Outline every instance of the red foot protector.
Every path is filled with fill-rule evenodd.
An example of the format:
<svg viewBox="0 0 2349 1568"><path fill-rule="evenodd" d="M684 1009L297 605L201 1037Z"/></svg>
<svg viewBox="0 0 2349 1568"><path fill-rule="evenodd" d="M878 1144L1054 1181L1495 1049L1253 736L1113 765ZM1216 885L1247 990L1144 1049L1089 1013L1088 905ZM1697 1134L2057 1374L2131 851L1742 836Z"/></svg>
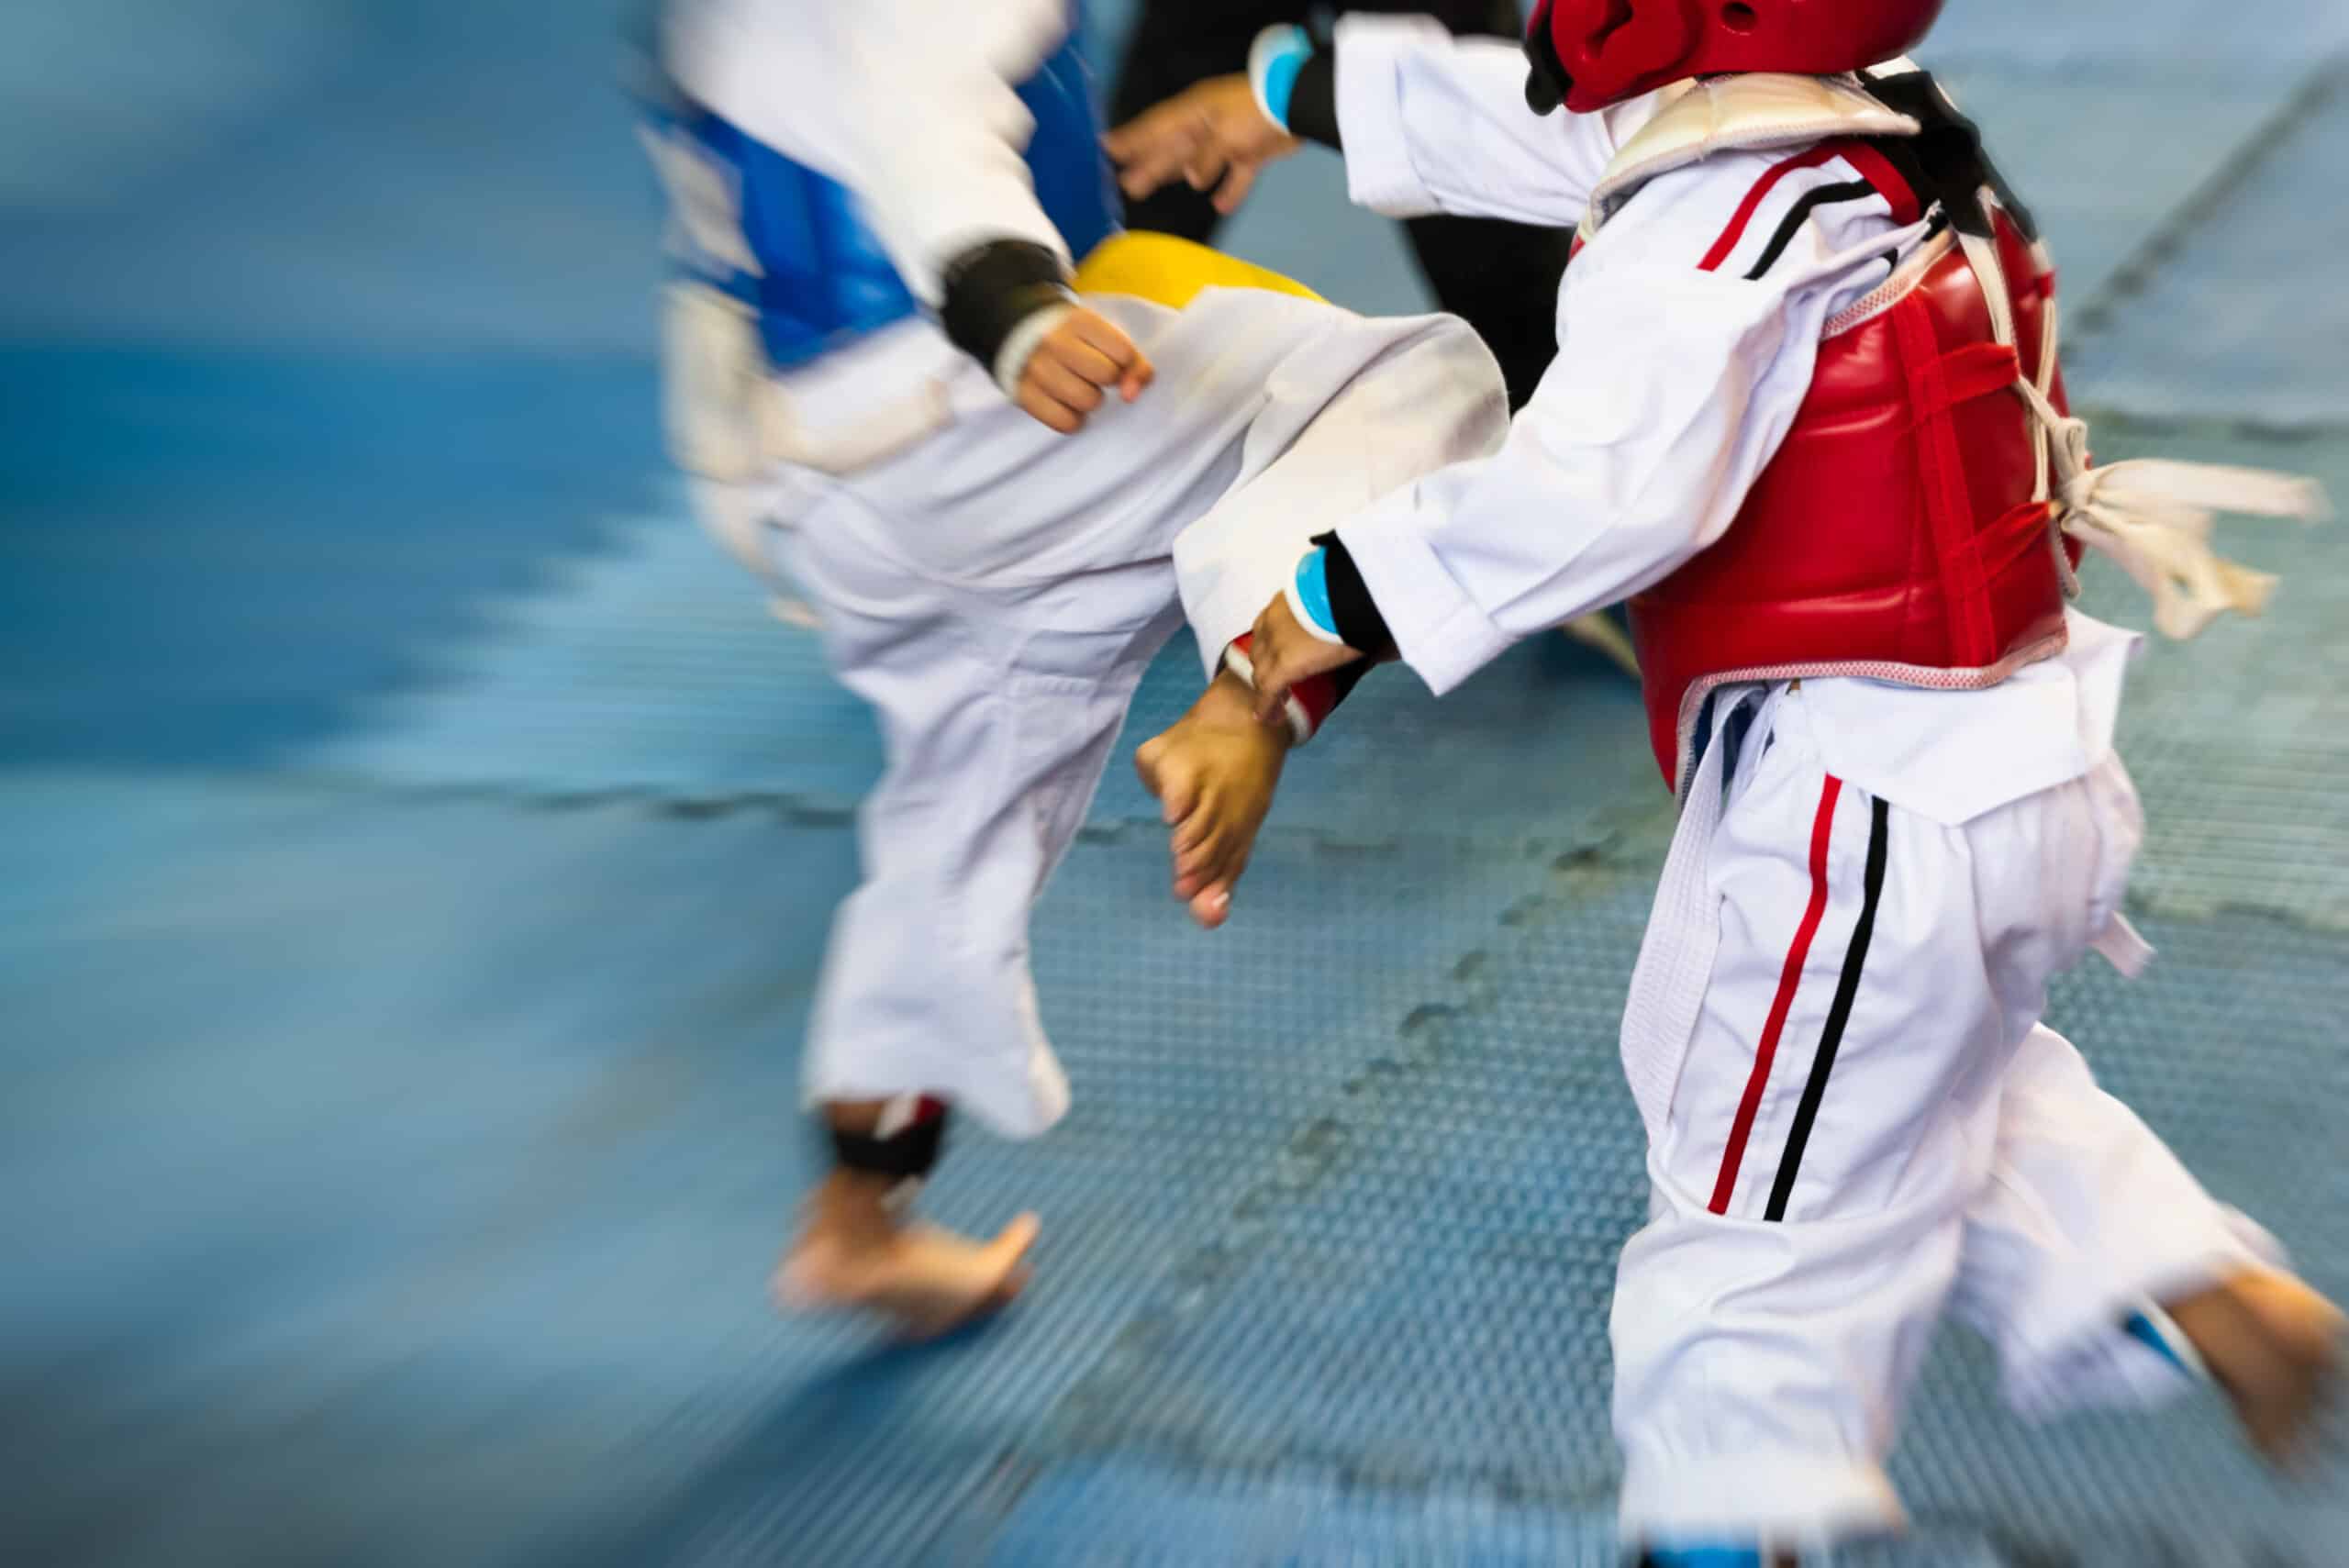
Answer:
<svg viewBox="0 0 2349 1568"><path fill-rule="evenodd" d="M1283 705L1296 742L1301 744L1311 738L1336 706L1341 694L1333 677L1325 673L1311 676L1293 685ZM1252 641L1252 631L1234 639L1225 651L1222 666L1254 688L1254 666L1248 653Z"/></svg>

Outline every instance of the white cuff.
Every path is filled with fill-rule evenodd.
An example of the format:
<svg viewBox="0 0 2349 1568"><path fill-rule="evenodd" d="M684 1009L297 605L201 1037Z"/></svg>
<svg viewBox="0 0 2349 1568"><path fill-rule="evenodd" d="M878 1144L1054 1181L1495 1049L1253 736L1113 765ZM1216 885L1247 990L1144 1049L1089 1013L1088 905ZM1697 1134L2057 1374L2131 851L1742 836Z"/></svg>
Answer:
<svg viewBox="0 0 2349 1568"><path fill-rule="evenodd" d="M1034 310L1010 331L1000 348L991 369L994 380L1006 397L1015 399L1029 360L1046 336L1077 308L1073 292L1067 292L1069 304Z"/></svg>
<svg viewBox="0 0 2349 1568"><path fill-rule="evenodd" d="M1406 57L1431 46L1448 47L1451 36L1431 18L1350 16L1340 19L1335 32L1335 101L1351 201L1389 217L1419 217L1437 212L1440 206L1419 174L1411 157L1401 112L1402 66Z"/></svg>
<svg viewBox="0 0 2349 1568"><path fill-rule="evenodd" d="M1820 1551L1854 1536L1899 1530L1908 1520L1882 1470L1862 1457L1793 1451L1731 1459L1685 1454L1628 1456L1619 1500L1619 1529L1623 1539L1656 1544L1678 1540L1752 1540L1766 1551Z"/></svg>
<svg viewBox="0 0 2349 1568"><path fill-rule="evenodd" d="M1398 656L1419 674L1436 696L1444 695L1508 648L1515 639L1490 620L1455 582L1438 555L1406 518L1398 524L1375 518L1341 527L1338 532L1395 642Z"/></svg>

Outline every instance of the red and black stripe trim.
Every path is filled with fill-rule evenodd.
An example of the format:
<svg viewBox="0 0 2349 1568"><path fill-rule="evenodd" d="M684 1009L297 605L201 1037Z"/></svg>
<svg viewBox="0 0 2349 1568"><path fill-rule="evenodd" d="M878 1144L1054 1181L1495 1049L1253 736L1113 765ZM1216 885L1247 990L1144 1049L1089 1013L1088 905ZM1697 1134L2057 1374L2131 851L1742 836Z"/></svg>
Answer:
<svg viewBox="0 0 2349 1568"><path fill-rule="evenodd" d="M1699 271L1715 272L1735 249L1761 204L1783 179L1799 170L1820 166L1838 155L1838 147L1827 142L1787 159L1769 169L1746 195L1720 236L1699 263Z"/></svg>
<svg viewBox="0 0 2349 1568"><path fill-rule="evenodd" d="M1782 1222L1854 1003L1882 895L1887 853L1887 805L1882 798L1871 802L1870 836L1866 853L1862 908L1848 947L1820 1044L1794 1119L1763 1218Z"/></svg>
<svg viewBox="0 0 2349 1568"><path fill-rule="evenodd" d="M1747 1083L1736 1112L1709 1207L1714 1215L1726 1215L1736 1187L1742 1159L1814 937L1824 915L1828 898L1827 866L1834 813L1843 784L1838 777L1827 775L1815 816L1809 852L1810 895L1788 951Z"/></svg>
<svg viewBox="0 0 2349 1568"><path fill-rule="evenodd" d="M1860 180L1808 190L1791 207L1753 266L1743 275L1746 281L1758 281L1775 265L1812 212L1820 206L1867 199L1879 194L1869 181Z"/></svg>
<svg viewBox="0 0 2349 1568"><path fill-rule="evenodd" d="M1773 190L1788 175L1842 159L1859 173L1859 179L1817 187L1799 196L1775 230L1758 260L1743 276L1748 281L1759 280L1775 265L1811 215L1820 206L1879 197L1887 203L1895 221L1906 226L1922 216L1911 183L1869 142L1845 138L1822 143L1772 166L1752 187L1699 264L1702 271L1717 271L1739 245L1757 211Z"/></svg>

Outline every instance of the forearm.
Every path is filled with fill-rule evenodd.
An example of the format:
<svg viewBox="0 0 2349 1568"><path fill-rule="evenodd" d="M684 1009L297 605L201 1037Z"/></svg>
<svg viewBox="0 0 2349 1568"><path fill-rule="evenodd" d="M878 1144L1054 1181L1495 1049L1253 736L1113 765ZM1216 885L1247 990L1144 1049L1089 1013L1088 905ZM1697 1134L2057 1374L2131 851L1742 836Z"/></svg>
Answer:
<svg viewBox="0 0 2349 1568"><path fill-rule="evenodd" d="M1497 39L1456 39L1425 17L1350 17L1340 20L1332 49L1316 61L1313 106L1327 93L1329 135L1299 122L1297 132L1344 149L1351 197L1358 204L1397 217L1442 214L1503 218L1543 227L1572 228L1580 218L1613 150L1613 131L1605 117L1537 116L1524 103L1525 61L1515 45Z"/></svg>
<svg viewBox="0 0 2349 1568"><path fill-rule="evenodd" d="M1449 689L1516 640L1628 597L1656 582L1721 535L1788 426L1808 387L1816 303L1789 312L1787 295L1767 286L1703 272L1616 273L1570 284L1560 336L1569 346L1514 423L1507 444L1492 456L1446 468L1388 495L1335 530L1343 556L1330 587L1332 611L1357 590L1376 616L1356 614L1357 635L1384 638L1439 693Z"/></svg>

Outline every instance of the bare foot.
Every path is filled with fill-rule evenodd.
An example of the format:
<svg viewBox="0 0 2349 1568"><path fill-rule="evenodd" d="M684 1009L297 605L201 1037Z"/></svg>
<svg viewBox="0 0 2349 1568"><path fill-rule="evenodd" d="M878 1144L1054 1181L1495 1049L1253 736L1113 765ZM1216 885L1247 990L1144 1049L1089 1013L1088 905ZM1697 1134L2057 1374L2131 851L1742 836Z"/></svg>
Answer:
<svg viewBox="0 0 2349 1568"><path fill-rule="evenodd" d="M1000 1308L1015 1298L1030 1276L1025 1259L1038 1234L1038 1219L1023 1213L990 1240L974 1240L934 1226L899 1223L878 1204L880 1189L868 1179L835 1173L813 1200L808 1225L777 1267L771 1287L778 1307L793 1312L846 1309L877 1313L918 1340L937 1337Z"/></svg>
<svg viewBox="0 0 2349 1568"><path fill-rule="evenodd" d="M2339 1375L2343 1315L2298 1277L2276 1271L2253 1271L2165 1307L2233 1406L2250 1442L2271 1462L2284 1462L2296 1453L2321 1408L2328 1387Z"/></svg>
<svg viewBox="0 0 2349 1568"><path fill-rule="evenodd" d="M1172 833L1175 895L1188 902L1195 920L1210 929L1228 918L1231 890L1249 861L1256 837L1271 805L1293 737L1286 724L1264 724L1253 717L1253 693L1237 677L1226 672L1217 678L1180 721L1138 748L1135 762L1142 782L1161 802Z"/></svg>

